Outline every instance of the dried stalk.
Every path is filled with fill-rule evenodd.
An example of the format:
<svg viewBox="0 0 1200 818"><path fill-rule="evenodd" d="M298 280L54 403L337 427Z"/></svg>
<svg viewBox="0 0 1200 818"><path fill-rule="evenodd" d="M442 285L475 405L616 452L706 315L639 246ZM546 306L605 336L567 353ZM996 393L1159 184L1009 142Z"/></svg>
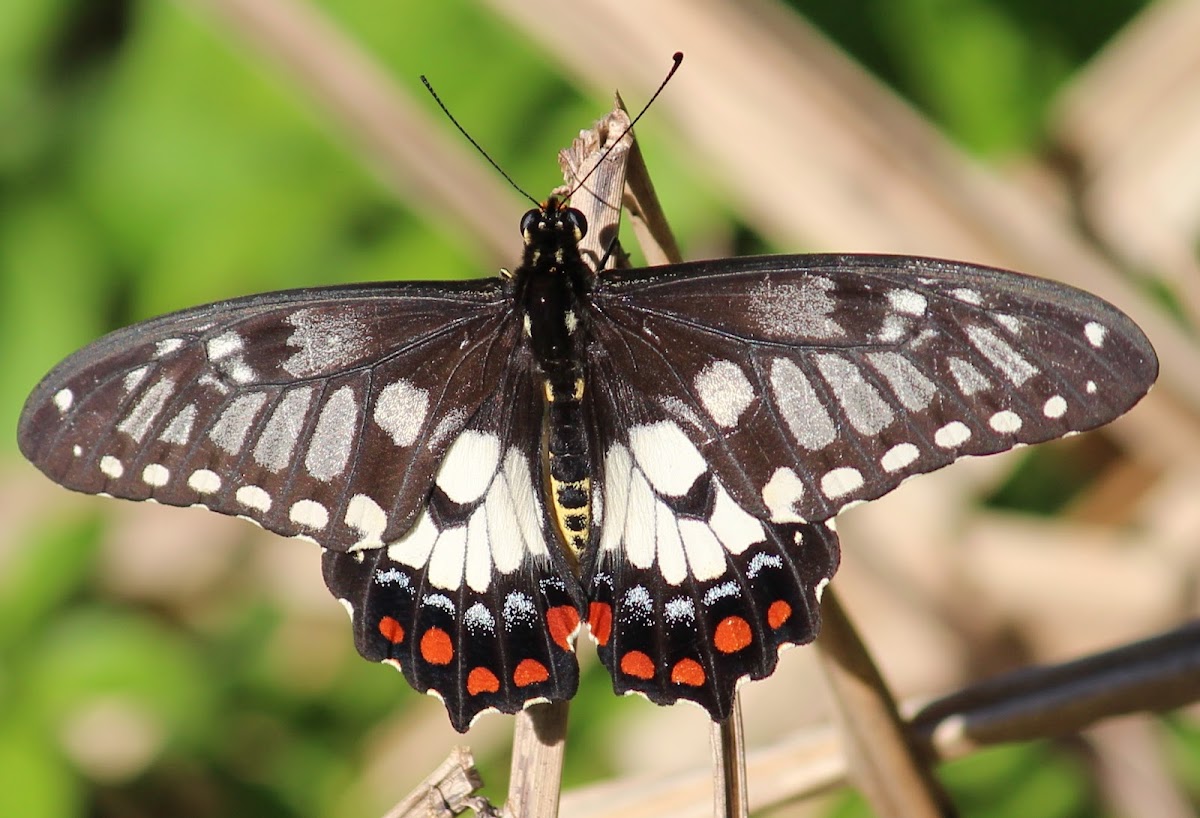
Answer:
<svg viewBox="0 0 1200 818"><path fill-rule="evenodd" d="M884 680L832 591L827 587L822 600L822 631L816 642L821 663L832 692L852 779L878 814L903 818L943 818L957 814L949 798L929 769L928 760L918 755Z"/></svg>

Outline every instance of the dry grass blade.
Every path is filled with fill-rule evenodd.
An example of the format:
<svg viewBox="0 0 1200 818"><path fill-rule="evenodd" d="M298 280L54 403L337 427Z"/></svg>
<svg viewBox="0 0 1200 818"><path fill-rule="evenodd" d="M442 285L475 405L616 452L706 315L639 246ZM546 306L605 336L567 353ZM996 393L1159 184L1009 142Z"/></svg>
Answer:
<svg viewBox="0 0 1200 818"><path fill-rule="evenodd" d="M854 783L879 815L901 818L943 818L956 814L948 796L929 770L926 759L918 754L886 685L830 587L826 589L822 602L822 631L815 643L834 698L835 707L846 745L845 750Z"/></svg>
<svg viewBox="0 0 1200 818"><path fill-rule="evenodd" d="M365 52L342 33L312 4L295 0L185 0L192 5L208 13L277 64L298 90L305 92L358 146L369 163L409 201L420 200L448 214L494 258L505 258L512 252L513 232L511 223L500 216L521 211L520 199L460 141L445 139L445 131L435 125L434 105L419 106Z"/></svg>
<svg viewBox="0 0 1200 818"><path fill-rule="evenodd" d="M473 757L467 748L456 746L447 759L418 785L406 798L385 814L384 818L449 818L470 809L475 809L478 800L471 797L483 784L475 769Z"/></svg>
<svg viewBox="0 0 1200 818"><path fill-rule="evenodd" d="M533 705L517 715L515 724L509 793L504 813L508 818L555 818L558 812L569 703L564 702Z"/></svg>

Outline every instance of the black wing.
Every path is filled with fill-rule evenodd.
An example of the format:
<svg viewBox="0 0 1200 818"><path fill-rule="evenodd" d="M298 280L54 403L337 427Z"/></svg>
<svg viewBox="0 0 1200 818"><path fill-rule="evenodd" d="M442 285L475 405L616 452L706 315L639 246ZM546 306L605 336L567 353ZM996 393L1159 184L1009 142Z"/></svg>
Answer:
<svg viewBox="0 0 1200 818"><path fill-rule="evenodd" d="M1144 395L1157 376L1157 359L1148 339L1128 317L1101 299L1065 285L990 268L931 259L879 256L778 256L694 263L608 275L594 295L592 325L600 330L592 354L680 425L739 504L756 517L782 522L828 520L846 505L879 497L910 476L939 468L962 456L989 454L1094 428L1122 415Z"/></svg>
<svg viewBox="0 0 1200 818"><path fill-rule="evenodd" d="M390 284L294 291L243 298L180 312L116 331L68 358L47 376L28 399L19 424L19 444L24 455L53 480L78 491L184 506L201 505L222 513L247 517L275 533L312 538L328 549L340 551L392 542L411 528L446 449L492 391L489 374L509 364L521 330L498 280L457 284Z"/></svg>
<svg viewBox="0 0 1200 818"><path fill-rule="evenodd" d="M419 518L410 533L383 548L345 553L327 551L323 563L326 584L351 612L357 648L365 658L397 665L414 689L435 694L445 703L454 728L464 732L476 716L490 709L512 714L533 702L564 700L573 696L578 684L578 668L573 648L583 609L581 591L549 527L541 469L542 400L531 363L519 356L492 378L493 393L449 447Z"/></svg>
<svg viewBox="0 0 1200 818"><path fill-rule="evenodd" d="M939 468L964 455L986 454L1099 426L1125 412L1145 393L1156 376L1157 362L1148 341L1131 321L1104 301L1065 286L987 268L926 259L870 256L799 256L726 260L605 274L593 297L587 402L598 481L594 499L599 530L584 575L591 628L618 692L637 691L662 704L685 698L699 703L716 719L727 717L737 680L769 675L781 646L809 642L819 629L819 592L838 566L838 540L827 521L846 505L880 496L911 475Z"/></svg>

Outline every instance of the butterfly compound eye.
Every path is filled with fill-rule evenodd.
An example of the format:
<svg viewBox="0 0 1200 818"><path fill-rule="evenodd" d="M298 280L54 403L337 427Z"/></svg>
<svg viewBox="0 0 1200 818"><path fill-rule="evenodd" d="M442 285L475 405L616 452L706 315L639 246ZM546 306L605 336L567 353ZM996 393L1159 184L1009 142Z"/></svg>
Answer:
<svg viewBox="0 0 1200 818"><path fill-rule="evenodd" d="M587 222L585 217L582 212L574 208L568 208L562 211L562 219L565 224L571 227L573 231L577 234L577 238L581 238L585 236L587 232Z"/></svg>
<svg viewBox="0 0 1200 818"><path fill-rule="evenodd" d="M524 214L520 221L520 229L522 236L534 231L541 218L541 211L537 209L531 209Z"/></svg>

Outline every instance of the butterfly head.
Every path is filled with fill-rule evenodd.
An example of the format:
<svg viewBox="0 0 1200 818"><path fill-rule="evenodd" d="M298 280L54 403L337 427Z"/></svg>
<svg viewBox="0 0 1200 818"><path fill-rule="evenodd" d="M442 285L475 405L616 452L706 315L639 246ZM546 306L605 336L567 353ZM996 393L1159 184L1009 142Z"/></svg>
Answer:
<svg viewBox="0 0 1200 818"><path fill-rule="evenodd" d="M520 227L523 238L527 246L548 246L560 245L566 242L576 245L587 233L587 221L582 212L566 204L565 200L557 196L551 196L540 207L529 210L522 217Z"/></svg>

